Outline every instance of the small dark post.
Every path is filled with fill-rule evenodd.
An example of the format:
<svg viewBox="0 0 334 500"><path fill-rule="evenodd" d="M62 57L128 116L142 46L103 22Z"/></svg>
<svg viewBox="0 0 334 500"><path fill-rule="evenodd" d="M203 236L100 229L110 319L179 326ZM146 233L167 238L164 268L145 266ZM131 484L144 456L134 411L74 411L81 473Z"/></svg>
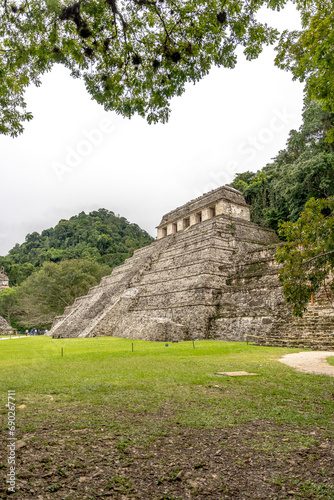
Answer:
<svg viewBox="0 0 334 500"><path fill-rule="evenodd" d="M134 349L134 344L132 342L132 353Z"/></svg>
<svg viewBox="0 0 334 500"><path fill-rule="evenodd" d="M193 348L195 348L194 341L192 341L193 343Z"/></svg>
<svg viewBox="0 0 334 500"><path fill-rule="evenodd" d="M61 355L63 358L63 348L61 348Z"/></svg>

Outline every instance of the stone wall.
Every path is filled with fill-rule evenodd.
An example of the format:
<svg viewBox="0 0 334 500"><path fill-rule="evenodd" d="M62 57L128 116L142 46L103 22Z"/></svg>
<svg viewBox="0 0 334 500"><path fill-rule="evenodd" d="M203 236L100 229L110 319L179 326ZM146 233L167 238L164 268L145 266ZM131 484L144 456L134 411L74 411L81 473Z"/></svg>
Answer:
<svg viewBox="0 0 334 500"><path fill-rule="evenodd" d="M249 340L257 345L279 346L286 347L299 347L323 350L329 350L334 349L334 311L332 298L327 296L323 288L315 296L313 304L309 303L307 309L304 313L302 318L288 316L276 326L277 327L269 332L254 333L254 337L250 337Z"/></svg>

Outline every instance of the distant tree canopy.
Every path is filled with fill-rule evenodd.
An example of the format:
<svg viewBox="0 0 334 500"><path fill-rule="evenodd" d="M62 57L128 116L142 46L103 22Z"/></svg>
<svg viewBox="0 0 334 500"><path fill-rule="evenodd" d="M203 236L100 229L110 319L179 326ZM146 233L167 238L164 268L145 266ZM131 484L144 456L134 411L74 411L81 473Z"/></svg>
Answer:
<svg viewBox="0 0 334 500"><path fill-rule="evenodd" d="M113 110L128 118L136 113L146 118L149 123L167 121L170 111L169 103L172 97L183 93L187 82L195 83L208 74L213 65L233 68L236 63L236 49L241 45L248 60L257 58L264 45L279 41L279 32L257 20L257 13L262 6L278 11L289 2L295 3L301 12L303 28L300 32L285 32L277 46L278 53L275 64L292 71L294 77L306 82L307 92L322 101L328 110L333 110L334 97L332 73L333 65L333 18L331 1L289 0L104 0L24 0L3 0L0 5L0 133L15 136L22 132L24 122L32 118L24 100L24 93L29 83L39 85L41 76L58 63L70 69L72 76L83 79L91 96L107 110Z"/></svg>
<svg viewBox="0 0 334 500"><path fill-rule="evenodd" d="M41 328L50 327L55 316L62 314L66 306L71 305L77 297L86 294L91 286L97 285L102 277L110 272L109 267L87 259L75 259L71 260L65 260L59 263L45 262L42 267L31 275L19 286L0 292L0 314L16 327Z"/></svg>
<svg viewBox="0 0 334 500"><path fill-rule="evenodd" d="M62 314L66 306L72 304L76 297L86 294L90 287L99 283L102 276L110 274L111 270L133 254L134 250L151 243L154 239L136 224L129 223L124 217L120 217L105 209L100 209L87 214L83 212L66 220L62 220L53 228L27 235L24 243L15 245L6 257L0 257L0 266L4 266L12 288L0 292L0 314L4 317L16 328L34 327L39 328L50 326L55 316Z"/></svg>
<svg viewBox="0 0 334 500"><path fill-rule="evenodd" d="M334 113L322 110L321 103L314 101L305 103L303 114L303 122L299 130L291 130L285 149L279 152L272 162L257 172L246 172L236 175L232 185L243 193L247 202L252 205L251 214L252 220L257 223L277 230L280 223L284 221L296 222L306 203L311 198L327 198L334 195L334 144L326 141L326 135L334 126Z"/></svg>
<svg viewBox="0 0 334 500"><path fill-rule="evenodd" d="M20 313L20 308L18 302L17 291L14 287L10 289L5 289L1 290L0 295L0 316L4 317L8 321L9 325L15 317Z"/></svg>
<svg viewBox="0 0 334 500"><path fill-rule="evenodd" d="M72 217L68 220L61 220L54 228L46 229L40 233L36 232L26 235L26 240L22 245L17 244L9 252L8 256L0 258L0 266L4 266L10 280L10 286L15 286L20 284L47 261L57 263L64 260L75 259L86 259L94 261L102 265L108 266L109 273L113 267L122 263L127 257L131 256L134 250L151 243L153 239L148 233L141 229L138 225L129 223L124 217L117 217L114 213L104 209L88 213L82 212L78 215Z"/></svg>

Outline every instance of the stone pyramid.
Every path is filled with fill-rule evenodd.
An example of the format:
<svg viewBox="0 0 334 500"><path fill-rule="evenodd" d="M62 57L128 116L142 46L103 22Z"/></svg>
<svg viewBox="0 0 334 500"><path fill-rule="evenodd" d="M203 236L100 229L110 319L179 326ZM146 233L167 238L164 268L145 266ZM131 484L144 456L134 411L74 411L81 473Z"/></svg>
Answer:
<svg viewBox="0 0 334 500"><path fill-rule="evenodd" d="M5 335L13 334L14 333L13 329L8 323L1 315L0 317L0 336Z"/></svg>
<svg viewBox="0 0 334 500"><path fill-rule="evenodd" d="M208 339L243 341L249 336L254 342L269 344L271 338L284 339L286 334L283 329L292 324L293 319L284 299L278 277L279 269L273 258L279 240L275 232L250 222L249 209L241 193L228 186L223 186L200 197L165 215L158 227L158 239L150 245L135 251L133 256L117 267L85 296L77 298L73 305L66 308L63 315L56 318L50 332L53 337L78 337L113 336L147 340L175 341L179 340ZM305 325L298 329L301 335L305 335Z"/></svg>

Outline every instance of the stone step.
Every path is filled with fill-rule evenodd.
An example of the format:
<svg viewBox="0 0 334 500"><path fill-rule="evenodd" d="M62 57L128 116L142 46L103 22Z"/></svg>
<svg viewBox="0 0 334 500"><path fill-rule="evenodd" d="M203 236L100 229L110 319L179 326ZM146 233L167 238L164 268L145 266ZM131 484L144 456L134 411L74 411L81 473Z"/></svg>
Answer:
<svg viewBox="0 0 334 500"><path fill-rule="evenodd" d="M283 347L304 348L316 350L334 350L334 342L329 340L304 340L286 339L282 339L278 340L274 339L260 339L262 340L257 339L256 341L248 341L254 345L270 346L275 347Z"/></svg>
<svg viewBox="0 0 334 500"><path fill-rule="evenodd" d="M297 328L311 329L312 330L320 328L326 328L328 329L333 328L333 322L322 322L320 321L312 324L304 323L299 324L297 323L290 325L287 327L282 327L281 330L284 331L288 331Z"/></svg>

